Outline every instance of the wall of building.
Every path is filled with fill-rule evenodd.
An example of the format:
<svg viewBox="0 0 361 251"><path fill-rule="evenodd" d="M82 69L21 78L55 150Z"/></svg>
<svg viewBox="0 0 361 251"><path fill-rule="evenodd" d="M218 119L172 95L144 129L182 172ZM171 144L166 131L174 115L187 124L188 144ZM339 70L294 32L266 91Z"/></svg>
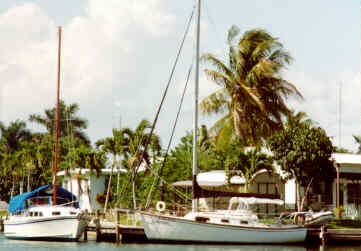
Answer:
<svg viewBox="0 0 361 251"><path fill-rule="evenodd" d="M79 180L81 182L79 183L77 177L64 177L62 185L63 187L77 196L80 208L84 210L92 211L103 208L103 205L99 203L96 199L98 194L104 194L105 190L105 176L102 175L97 177L97 176L92 174L86 178L86 176ZM79 189L79 184L80 186L80 192Z"/></svg>

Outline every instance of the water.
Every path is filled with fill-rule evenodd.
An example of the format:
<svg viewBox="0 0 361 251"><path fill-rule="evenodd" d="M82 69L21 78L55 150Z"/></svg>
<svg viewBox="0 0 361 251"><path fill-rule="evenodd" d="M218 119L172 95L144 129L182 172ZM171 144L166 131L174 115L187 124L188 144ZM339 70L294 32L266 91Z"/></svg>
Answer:
<svg viewBox="0 0 361 251"><path fill-rule="evenodd" d="M0 235L0 251L29 251L56 251L61 250L68 251L109 251L113 250L128 251L247 251L317 251L321 250L338 251L361 251L361 244L356 246L352 246L318 247L307 248L303 246L269 245L270 246L262 245L173 245L165 244L167 245L159 244L125 244L101 243L97 243L93 241L73 243L55 242L44 242L22 241L11 240L5 239L3 235Z"/></svg>

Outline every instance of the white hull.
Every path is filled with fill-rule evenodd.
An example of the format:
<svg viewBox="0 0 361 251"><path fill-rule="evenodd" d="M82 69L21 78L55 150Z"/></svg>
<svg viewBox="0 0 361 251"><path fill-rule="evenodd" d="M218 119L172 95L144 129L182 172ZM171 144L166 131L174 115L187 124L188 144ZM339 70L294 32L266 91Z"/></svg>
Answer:
<svg viewBox="0 0 361 251"><path fill-rule="evenodd" d="M13 221L4 221L4 233L6 238L18 239L22 239L47 240L63 240L74 241L78 240L86 227L86 223L76 217L50 217L39 220L29 219L25 219Z"/></svg>
<svg viewBox="0 0 361 251"><path fill-rule="evenodd" d="M304 242L306 237L307 229L303 227L294 226L264 227L258 227L238 226L226 224L219 224L199 222L193 220L189 220L179 217L165 216L158 214L141 213L141 215L144 228L147 238L152 240L167 241L201 242L214 243L297 243Z"/></svg>
<svg viewBox="0 0 361 251"><path fill-rule="evenodd" d="M87 220L73 208L51 207L39 207L31 208L30 211L25 211L23 214L9 216L4 222L4 233L6 238L15 239L31 240L62 241L77 241L81 236L87 225ZM42 212L43 216L35 216L30 212ZM51 215L53 211L59 213L59 215ZM70 214L71 211L73 215Z"/></svg>

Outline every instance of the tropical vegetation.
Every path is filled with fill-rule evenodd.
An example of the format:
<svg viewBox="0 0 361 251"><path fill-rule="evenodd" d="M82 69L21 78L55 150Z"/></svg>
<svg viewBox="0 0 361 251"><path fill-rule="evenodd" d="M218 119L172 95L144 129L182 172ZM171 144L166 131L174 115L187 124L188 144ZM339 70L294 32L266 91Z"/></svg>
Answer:
<svg viewBox="0 0 361 251"><path fill-rule="evenodd" d="M305 200L308 192L313 182L316 183L323 181L329 176L334 176L335 169L331 160L331 153L333 152L334 148L330 139L322 128L313 125L312 121L308 119L305 113L297 113L289 116L285 126L285 129L274 135L269 140L269 147L274 154L274 158L285 173L287 178L294 178L296 182L297 200L297 207L299 211L303 210ZM301 187L305 188L305 192L302 195L300 191Z"/></svg>
<svg viewBox="0 0 361 251"><path fill-rule="evenodd" d="M293 113L287 102L288 97L302 97L295 86L283 78L282 74L291 61L291 57L278 38L273 37L266 30L256 29L247 31L240 37L238 27L232 26L228 33L228 47L227 60L221 59L210 53L203 54L202 58L208 68L204 71L211 81L219 86L218 90L202 100L200 107L204 115L219 114L219 119L209 130L204 124L199 128L197 143L199 171L224 170L229 180L232 175L240 175L246 180L246 188L252 181L253 175L260 170L274 171L274 159L288 176L295 178L298 184L305 187L318 179L317 173L332 171L328 159L333 148L330 140L322 128L316 126L302 113ZM78 116L80 105L75 103L67 104L61 100L60 109L59 167L69 175L74 168L88 168L98 175L105 166L111 169L111 174L106 182L106 192L97 199L104 204L104 210L113 207L144 208L148 205L148 200L158 200L173 201L173 191L181 194L185 201L189 201L190 193L176 191L171 182L192 179L192 132L186 132L170 151L163 149L160 136L153 133L152 124L144 118L133 128L109 128L110 136L95 140L92 144L86 132L88 121ZM0 123L0 199L7 200L14 194L23 191L25 186L29 190L43 184L50 183L52 179L51 168L53 164L54 124L55 107L51 107L42 114L31 114L28 121L16 120L8 124ZM39 124L45 131L35 132L28 129L27 122ZM79 171L78 180L83 179ZM272 152L266 152L267 146Z"/></svg>
<svg viewBox="0 0 361 251"><path fill-rule="evenodd" d="M239 33L238 27L232 26L228 32L228 43L229 49L226 62L211 53L207 53L202 56L203 61L211 65L212 69L206 69L205 72L208 78L214 83L219 86L219 89L202 100L200 104L201 111L205 114L220 114L221 118L215 123L212 129L219 140L228 142L235 135L241 137L246 144L255 145L259 143L263 139L269 136L275 131L283 129L283 122L282 118L290 113L290 109L286 103L286 99L291 96L296 96L301 97L301 95L295 86L282 77L282 72L291 61L291 57L278 39L270 35L267 31L260 29L254 29L247 31L238 39L236 39Z"/></svg>

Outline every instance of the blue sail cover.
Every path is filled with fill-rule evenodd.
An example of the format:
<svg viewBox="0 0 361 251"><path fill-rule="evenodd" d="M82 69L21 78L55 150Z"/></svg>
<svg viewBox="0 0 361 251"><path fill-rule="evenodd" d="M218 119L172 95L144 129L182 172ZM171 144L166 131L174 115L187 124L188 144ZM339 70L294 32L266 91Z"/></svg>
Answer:
<svg viewBox="0 0 361 251"><path fill-rule="evenodd" d="M47 196L52 196L53 194L52 190L51 190L53 186L52 184L48 184L40 187L30 192L28 192L15 196L10 199L8 210L11 213L15 213L24 210L26 207L26 200L27 200L34 197ZM74 201L73 205L77 208L79 208L79 204L78 204L76 196L65 189L59 186L56 186L57 196L58 197L64 198L70 201Z"/></svg>

